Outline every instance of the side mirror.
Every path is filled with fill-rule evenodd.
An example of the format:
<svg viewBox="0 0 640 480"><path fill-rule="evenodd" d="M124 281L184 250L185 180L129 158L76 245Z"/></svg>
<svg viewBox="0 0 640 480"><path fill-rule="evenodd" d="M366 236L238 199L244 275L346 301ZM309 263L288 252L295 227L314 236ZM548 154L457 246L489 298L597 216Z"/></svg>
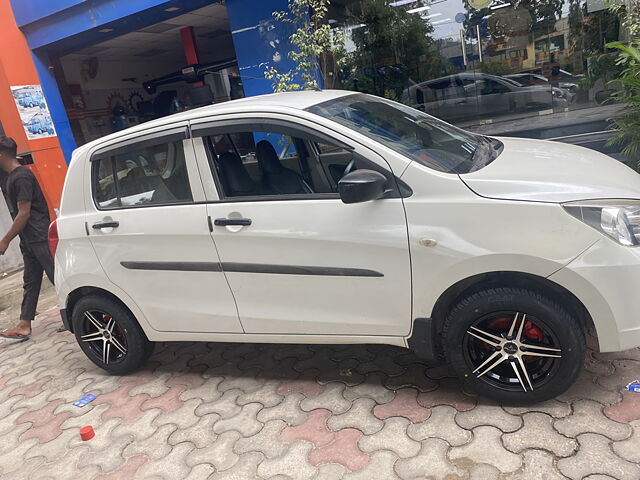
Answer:
<svg viewBox="0 0 640 480"><path fill-rule="evenodd" d="M342 201L346 204L360 203L373 200L379 199L385 194L387 185L387 178L382 174L374 170L363 169L356 170L344 176L338 183L338 190Z"/></svg>

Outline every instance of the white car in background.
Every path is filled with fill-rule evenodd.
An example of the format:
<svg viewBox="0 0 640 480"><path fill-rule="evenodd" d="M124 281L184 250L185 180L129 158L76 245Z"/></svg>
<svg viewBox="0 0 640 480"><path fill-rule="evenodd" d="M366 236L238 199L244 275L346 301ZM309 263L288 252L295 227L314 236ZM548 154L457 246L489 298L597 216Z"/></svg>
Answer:
<svg viewBox="0 0 640 480"><path fill-rule="evenodd" d="M640 176L622 164L602 154L578 147L544 141L486 137L468 133L409 107L373 96L341 91L286 93L249 98L193 110L130 128L77 148L69 167L59 218L51 225L50 244L55 256L57 289L65 323L91 361L113 374L125 374L143 365L157 341L316 343L375 343L409 347L425 358L444 357L468 388L503 402L530 403L552 398L567 389L578 376L585 358L585 334L593 330L602 351L615 351L640 346Z"/></svg>
<svg viewBox="0 0 640 480"><path fill-rule="evenodd" d="M404 91L401 99L403 103L447 121L457 121L478 118L486 118L518 113L532 109L552 109L555 105L563 108L568 105L559 89L546 88L541 85L525 86L511 79L477 72L479 73L462 73L434 79L411 86Z"/></svg>

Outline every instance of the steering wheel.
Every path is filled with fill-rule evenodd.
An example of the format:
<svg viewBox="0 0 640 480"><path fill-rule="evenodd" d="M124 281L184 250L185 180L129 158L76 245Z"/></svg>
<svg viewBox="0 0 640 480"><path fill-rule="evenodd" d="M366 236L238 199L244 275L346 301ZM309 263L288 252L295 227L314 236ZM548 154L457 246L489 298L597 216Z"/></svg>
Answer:
<svg viewBox="0 0 640 480"><path fill-rule="evenodd" d="M356 160L354 157L347 165L343 173L343 177L350 173L355 169L356 164Z"/></svg>

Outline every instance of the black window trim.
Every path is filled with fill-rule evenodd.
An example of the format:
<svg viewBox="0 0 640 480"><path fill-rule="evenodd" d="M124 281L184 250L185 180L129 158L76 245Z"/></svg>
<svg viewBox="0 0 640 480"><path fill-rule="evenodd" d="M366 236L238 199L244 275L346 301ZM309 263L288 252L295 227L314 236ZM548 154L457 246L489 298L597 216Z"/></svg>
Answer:
<svg viewBox="0 0 640 480"><path fill-rule="evenodd" d="M185 125L180 127L176 127L128 139L99 149L93 152L90 159L91 169L91 195L94 205L98 211L112 211L144 208L180 206L201 204L208 203L193 200L193 191L191 201L185 201L122 206L119 184L115 167L115 161L114 156L120 153L119 150L126 148L129 150L130 145L139 145L146 147L167 143L178 142L191 138L189 127ZM117 196L118 205L111 207L101 207L96 197L97 187L97 176L96 172L99 160L110 160L114 184L114 189ZM188 161L185 154L185 162Z"/></svg>

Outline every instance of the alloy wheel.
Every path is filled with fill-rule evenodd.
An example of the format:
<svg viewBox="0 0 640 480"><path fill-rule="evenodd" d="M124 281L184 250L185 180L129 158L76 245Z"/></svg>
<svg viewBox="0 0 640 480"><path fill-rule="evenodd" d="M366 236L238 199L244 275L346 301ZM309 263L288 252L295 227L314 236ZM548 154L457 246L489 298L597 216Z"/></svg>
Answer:
<svg viewBox="0 0 640 480"><path fill-rule="evenodd" d="M120 328L115 319L107 313L95 310L84 312L82 333L81 331L80 340L88 344L90 352L105 366L121 362L127 356L127 349L126 330Z"/></svg>
<svg viewBox="0 0 640 480"><path fill-rule="evenodd" d="M463 344L465 360L472 368L472 374L493 386L503 390L531 392L549 380L558 369L562 358L562 349L552 330L541 320L521 312L498 312L483 317L472 324L466 332Z"/></svg>

